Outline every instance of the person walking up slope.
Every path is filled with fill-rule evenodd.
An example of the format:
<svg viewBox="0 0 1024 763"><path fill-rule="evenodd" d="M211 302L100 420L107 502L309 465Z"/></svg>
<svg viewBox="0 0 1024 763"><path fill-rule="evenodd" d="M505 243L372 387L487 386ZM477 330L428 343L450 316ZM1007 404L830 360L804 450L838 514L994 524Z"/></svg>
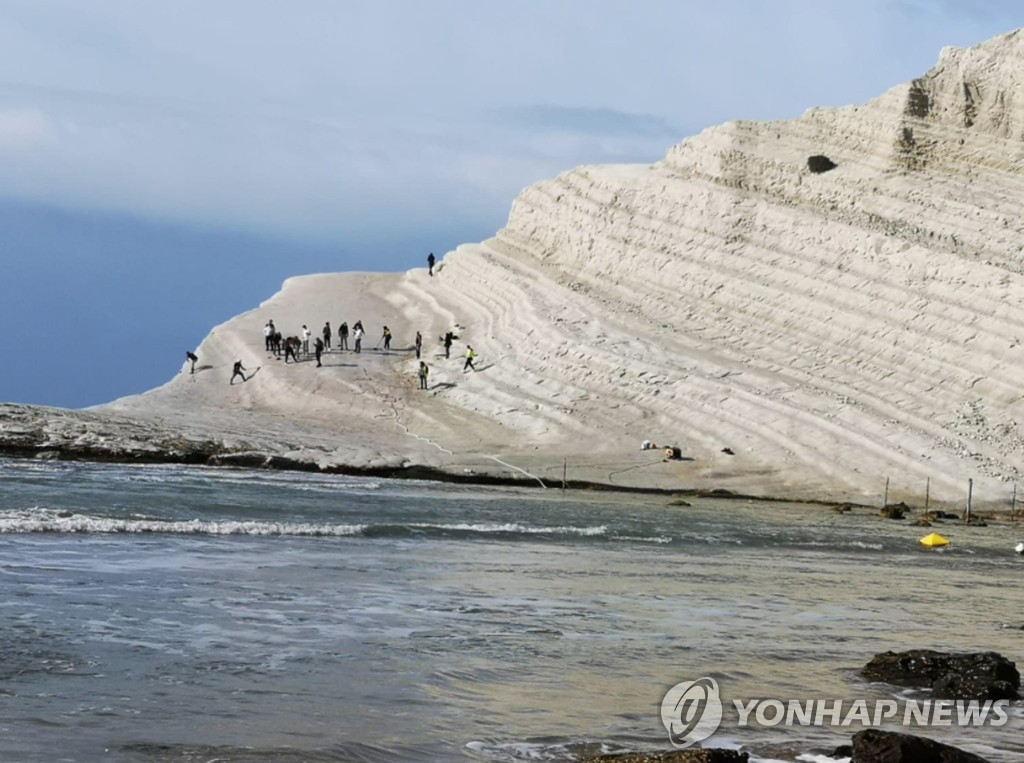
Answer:
<svg viewBox="0 0 1024 763"><path fill-rule="evenodd" d="M247 369L243 365L241 360L235 362L233 368L233 373L230 382L231 385L233 385L234 381L237 376L241 376L243 382L247 381L247 378L244 373Z"/></svg>
<svg viewBox="0 0 1024 763"><path fill-rule="evenodd" d="M474 361L477 356L477 354L470 345L467 345L467 349L463 371L470 369L474 370L474 373L477 370L474 365Z"/></svg>

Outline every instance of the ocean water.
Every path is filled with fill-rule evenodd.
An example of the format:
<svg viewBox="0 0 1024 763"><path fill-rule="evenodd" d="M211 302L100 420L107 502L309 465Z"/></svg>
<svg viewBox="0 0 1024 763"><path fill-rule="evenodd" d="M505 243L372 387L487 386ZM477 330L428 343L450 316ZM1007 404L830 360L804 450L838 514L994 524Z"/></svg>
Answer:
<svg viewBox="0 0 1024 763"><path fill-rule="evenodd" d="M877 652L911 648L998 651L1014 660L1024 657L1023 560L1012 552L1023 531L1004 525L935 527L954 541L946 550L924 550L917 539L930 531L881 519L865 509L841 516L822 506L691 499L691 506L673 506L663 497L496 488L261 471L0 460L0 759L7 761L568 761L584 752L669 748L659 709L666 690L681 681L713 677L727 702L754 698L871 700L921 695L863 681L856 671ZM706 746L742 746L763 761L826 752L847 741L855 729L805 726L739 727L729 714ZM1024 757L1024 712L1014 703L1005 726L906 728L956 744L999 762Z"/></svg>

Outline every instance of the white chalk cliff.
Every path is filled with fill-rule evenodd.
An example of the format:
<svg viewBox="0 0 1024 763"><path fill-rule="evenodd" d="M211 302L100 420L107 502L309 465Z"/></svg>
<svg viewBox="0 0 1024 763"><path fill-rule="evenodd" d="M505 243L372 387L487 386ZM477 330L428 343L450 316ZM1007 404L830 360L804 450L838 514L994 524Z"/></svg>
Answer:
<svg viewBox="0 0 1024 763"><path fill-rule="evenodd" d="M725 123L683 141L653 166L584 166L528 188L515 200L507 225L493 239L448 253L433 278L422 268L396 275L321 275L291 279L275 298L213 331L198 353L215 368L109 407L129 415L185 416L194 426L213 422L241 438L258 430L280 439L285 420L301 427L289 450L319 448L321 463L422 463L456 472L475 471L592 480L625 485L731 490L778 497L874 500L891 479L891 498L961 499L971 478L978 498L1006 502L1024 467L1024 345L1024 32L1018 30L970 49L944 49L934 70L863 105L811 110L795 121ZM434 390L418 391L411 354L330 354L323 369L264 359L261 328L271 317L287 334L362 318L371 348L385 322L395 330L397 346L408 348L416 329L424 334ZM240 356L264 367L252 382L229 387L230 363ZM664 462L658 453L638 451L644 439L679 446L685 460ZM450 361L438 357L438 335L454 327L460 338ZM480 372L461 373L466 341L480 353ZM819 173L808 168L810 156L825 156L835 167Z"/></svg>

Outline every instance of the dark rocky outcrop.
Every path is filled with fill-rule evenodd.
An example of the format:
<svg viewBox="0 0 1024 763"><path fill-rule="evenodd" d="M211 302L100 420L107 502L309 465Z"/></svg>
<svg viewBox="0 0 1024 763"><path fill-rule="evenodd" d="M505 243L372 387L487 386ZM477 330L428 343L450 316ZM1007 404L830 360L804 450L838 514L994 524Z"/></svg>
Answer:
<svg viewBox="0 0 1024 763"><path fill-rule="evenodd" d="M966 653L947 653L930 650L910 650L903 652L888 652L876 655L862 670L862 676L873 681L880 681L901 686L925 688L931 689L935 697L941 699L986 700L1017 699L1020 686L1020 675L1014 663L996 652Z"/></svg>
<svg viewBox="0 0 1024 763"><path fill-rule="evenodd" d="M808 156L807 165L809 171L816 174L820 174L831 170L839 166L825 155L819 155Z"/></svg>
<svg viewBox="0 0 1024 763"><path fill-rule="evenodd" d="M927 738L876 729L866 729L855 734L853 738L851 763L986 763L985 758Z"/></svg>
<svg viewBox="0 0 1024 763"><path fill-rule="evenodd" d="M747 763L749 753L730 750L710 748L711 749L696 749L627 753L587 756L580 759L580 763Z"/></svg>
<svg viewBox="0 0 1024 763"><path fill-rule="evenodd" d="M880 512L881 516L888 519L900 520L904 518L905 514L911 511L911 509L907 504L900 502L902 503L888 504L883 507Z"/></svg>

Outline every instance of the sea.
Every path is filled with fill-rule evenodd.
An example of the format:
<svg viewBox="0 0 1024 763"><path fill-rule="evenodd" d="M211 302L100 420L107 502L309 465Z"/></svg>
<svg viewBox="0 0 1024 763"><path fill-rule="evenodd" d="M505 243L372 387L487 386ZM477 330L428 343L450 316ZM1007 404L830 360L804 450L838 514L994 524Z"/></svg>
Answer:
<svg viewBox="0 0 1024 763"><path fill-rule="evenodd" d="M970 528L951 521L929 529L881 518L870 506L839 514L825 505L516 487L490 487L277 471L0 459L0 760L134 763L316 761L573 761L589 754L672 749L662 703L673 686L700 679L713 680L725 709L719 729L700 745L748 750L752 760L842 760L832 753L864 725L835 723L739 722L735 701L925 701L928 693L865 681L858 671L878 652L916 648L998 652L1017 662L1024 656L1023 558L1013 552L1024 530L1004 521ZM885 719L883 728L937 738L999 762L1024 760L1024 710L1012 702L1001 723L905 725ZM951 540L947 547L927 549L918 540L933 529Z"/></svg>

